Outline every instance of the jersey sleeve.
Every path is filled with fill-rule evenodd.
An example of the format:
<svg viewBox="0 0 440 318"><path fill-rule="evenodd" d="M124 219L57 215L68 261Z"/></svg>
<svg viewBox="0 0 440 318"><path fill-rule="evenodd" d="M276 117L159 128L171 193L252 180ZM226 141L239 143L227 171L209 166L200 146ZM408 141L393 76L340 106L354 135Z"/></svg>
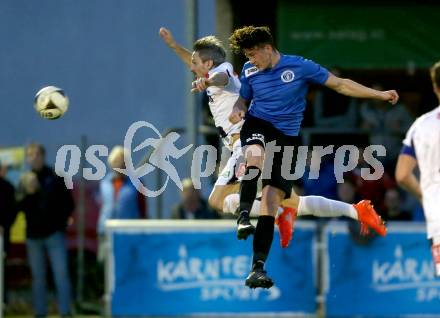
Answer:
<svg viewBox="0 0 440 318"><path fill-rule="evenodd" d="M417 121L413 123L413 124L408 131L404 140L403 141L403 145L400 153L403 154L409 155L415 158L416 158L416 156L414 144L413 139L415 131L416 131Z"/></svg>
<svg viewBox="0 0 440 318"><path fill-rule="evenodd" d="M227 74L228 78L228 83L226 84L227 86L229 82L231 77L234 75L233 66L228 62L223 62L223 63L210 70L208 74L210 76L215 73L223 73Z"/></svg>
<svg viewBox="0 0 440 318"><path fill-rule="evenodd" d="M253 91L248 79L245 75L245 69L244 67L240 76L241 87L240 88L240 97L241 97L247 101L251 101L253 97Z"/></svg>
<svg viewBox="0 0 440 318"><path fill-rule="evenodd" d="M327 80L329 76L329 71L325 68L311 60L305 59L303 59L303 65L302 63L304 75L307 80L308 81L315 84L324 84Z"/></svg>
<svg viewBox="0 0 440 318"><path fill-rule="evenodd" d="M232 64L228 62L224 62L213 69L214 72L219 73L226 73L228 76L229 77L233 76L234 73Z"/></svg>

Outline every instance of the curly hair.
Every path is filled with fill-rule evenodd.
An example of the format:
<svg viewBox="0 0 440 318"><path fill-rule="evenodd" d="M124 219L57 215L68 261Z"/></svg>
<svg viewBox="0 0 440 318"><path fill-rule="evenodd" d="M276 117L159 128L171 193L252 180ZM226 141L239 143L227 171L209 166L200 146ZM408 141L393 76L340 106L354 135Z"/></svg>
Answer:
<svg viewBox="0 0 440 318"><path fill-rule="evenodd" d="M432 82L434 83L437 88L440 88L440 61L439 61L433 65L430 70Z"/></svg>
<svg viewBox="0 0 440 318"><path fill-rule="evenodd" d="M269 28L265 26L256 27L254 26L246 26L235 30L229 39L231 49L236 53L241 53L245 49L250 49L256 47L260 47L268 44L274 47L274 42Z"/></svg>
<svg viewBox="0 0 440 318"><path fill-rule="evenodd" d="M211 35L212 36L207 36L199 39L194 43L193 47L193 51L198 52L199 55L202 61L204 62L208 60L212 60L214 65L217 66L221 64L225 61L226 57L226 53L220 40L216 37Z"/></svg>

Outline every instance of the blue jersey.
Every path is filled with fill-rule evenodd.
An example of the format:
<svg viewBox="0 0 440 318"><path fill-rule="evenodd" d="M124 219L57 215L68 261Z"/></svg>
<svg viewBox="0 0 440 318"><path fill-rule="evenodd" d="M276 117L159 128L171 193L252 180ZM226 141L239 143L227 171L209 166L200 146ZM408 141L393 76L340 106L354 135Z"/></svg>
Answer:
<svg viewBox="0 0 440 318"><path fill-rule="evenodd" d="M328 78L329 74L328 70L310 60L305 59L299 56L281 55L279 61L273 68L264 70L259 70L252 64L248 62L244 65L240 79L241 83L240 96L247 101L252 101L248 112L253 116L267 121L271 123L286 135L295 136L299 134L300 126L302 121L306 103L305 99L308 89L309 83L324 84Z"/></svg>

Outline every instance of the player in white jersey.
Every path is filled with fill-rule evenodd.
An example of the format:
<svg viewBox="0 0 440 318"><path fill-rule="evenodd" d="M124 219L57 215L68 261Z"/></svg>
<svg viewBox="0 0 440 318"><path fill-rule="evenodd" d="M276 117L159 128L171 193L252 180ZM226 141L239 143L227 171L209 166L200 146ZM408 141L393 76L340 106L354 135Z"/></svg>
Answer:
<svg viewBox="0 0 440 318"><path fill-rule="evenodd" d="M183 47L175 41L170 31L163 27L158 31L164 41L191 70L198 77L192 84L192 92L200 92L205 90L209 98L209 106L216 126L219 130L224 144L228 147L232 154L225 166L220 173L208 200L209 205L218 211L235 214L239 204L240 169L238 165L244 161L239 134L244 121L240 121L234 124L229 121L229 116L238 97L241 84L230 63L225 61L226 53L219 40L213 36L209 36L199 39L193 44L193 53ZM280 218L279 224L281 236L288 236L283 240L286 242L290 241L292 224L283 224L286 218ZM258 216L260 200L255 200L251 210L251 215Z"/></svg>
<svg viewBox="0 0 440 318"><path fill-rule="evenodd" d="M234 213L236 208L231 202L231 198L235 200L235 196L238 196L239 188L239 184L236 173L236 166L242 155L241 146L239 138L239 134L243 121L233 124L229 120L228 118L234 104L236 102L241 84L230 63L225 61L226 53L219 40L213 36L207 36L196 41L193 46L193 52L191 52L177 43L168 29L161 27L159 33L164 42L168 45L198 78L192 84L192 92L196 92L206 90L209 100L209 105L215 124L219 131L224 143L232 152L231 156L218 178L211 193L208 201L211 207L219 211L225 212Z"/></svg>
<svg viewBox="0 0 440 318"><path fill-rule="evenodd" d="M436 276L440 276L440 210L438 202L440 198L440 105L438 107L418 118L409 129L403 143L402 150L397 163L395 175L398 184L415 196L423 205L427 226L427 236L431 243L432 254L435 265ZM440 102L440 60L431 69L431 76L434 92ZM417 165L420 172L420 183L413 171Z"/></svg>

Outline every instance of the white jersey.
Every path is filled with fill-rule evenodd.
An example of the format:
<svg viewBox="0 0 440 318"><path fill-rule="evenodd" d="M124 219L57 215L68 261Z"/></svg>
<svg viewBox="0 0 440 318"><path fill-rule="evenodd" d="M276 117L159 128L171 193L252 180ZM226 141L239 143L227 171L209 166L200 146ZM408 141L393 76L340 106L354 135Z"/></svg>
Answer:
<svg viewBox="0 0 440 318"><path fill-rule="evenodd" d="M420 181L422 192L426 191L433 186L440 187L440 107L439 107L419 117L413 124L408 131L406 137L403 142L404 146L414 149L420 172Z"/></svg>
<svg viewBox="0 0 440 318"><path fill-rule="evenodd" d="M209 105L216 127L221 128L224 133L229 136L233 134L239 133L243 124L243 120L236 124L232 124L229 120L229 116L231 113L234 105L239 96L239 92L241 85L240 81L235 73L234 75L233 67L229 62L225 62L210 70L208 73L209 77L214 73L220 72L228 74L229 80L227 85L223 87L211 86L206 89L209 100Z"/></svg>
<svg viewBox="0 0 440 318"><path fill-rule="evenodd" d="M435 109L419 117L413 124L408 131L406 137L403 142L404 146L403 153L414 154L417 161L420 172L420 183L423 199L423 206L427 222L428 236L430 238L440 235L440 209L438 205L438 198L440 198L440 106Z"/></svg>

